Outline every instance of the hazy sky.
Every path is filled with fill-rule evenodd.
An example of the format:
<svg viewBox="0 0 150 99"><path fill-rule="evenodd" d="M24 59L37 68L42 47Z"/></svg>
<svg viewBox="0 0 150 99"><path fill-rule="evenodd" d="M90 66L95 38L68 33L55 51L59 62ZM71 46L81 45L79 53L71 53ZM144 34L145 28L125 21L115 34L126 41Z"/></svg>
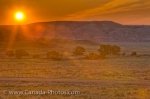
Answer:
<svg viewBox="0 0 150 99"><path fill-rule="evenodd" d="M18 10L23 10L26 14L26 23L38 22L45 21L50 21L59 20L57 21L66 20L72 20L70 21L79 20L110 20L118 22L125 24L150 24L150 0L0 0L0 24L15 24L15 22L13 18L13 13Z"/></svg>

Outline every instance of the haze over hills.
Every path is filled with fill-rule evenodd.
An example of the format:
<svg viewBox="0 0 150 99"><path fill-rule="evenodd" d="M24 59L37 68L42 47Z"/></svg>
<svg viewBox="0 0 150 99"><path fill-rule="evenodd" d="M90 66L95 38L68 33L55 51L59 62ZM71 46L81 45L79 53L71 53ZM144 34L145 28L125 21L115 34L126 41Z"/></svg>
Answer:
<svg viewBox="0 0 150 99"><path fill-rule="evenodd" d="M3 40L7 40L13 33L17 33L18 30L19 32L18 37L21 37L21 39L36 40L43 38L52 39L60 39L79 40L87 40L95 42L103 42L101 41L110 42L150 42L150 26L142 25L123 25L110 21L55 21L51 22L42 22L25 25L19 26L9 26L1 25L0 28L0 39Z"/></svg>

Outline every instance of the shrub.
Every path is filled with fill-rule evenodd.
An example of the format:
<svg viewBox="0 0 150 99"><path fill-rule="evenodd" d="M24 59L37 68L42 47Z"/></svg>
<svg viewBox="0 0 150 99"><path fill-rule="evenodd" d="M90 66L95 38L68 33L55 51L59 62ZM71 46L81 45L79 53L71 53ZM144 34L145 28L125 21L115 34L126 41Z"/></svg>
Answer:
<svg viewBox="0 0 150 99"><path fill-rule="evenodd" d="M126 56L126 53L124 52L120 55L125 56Z"/></svg>
<svg viewBox="0 0 150 99"><path fill-rule="evenodd" d="M7 50L9 51L5 51L7 52L5 53L8 57L12 57L16 55L15 54L13 50Z"/></svg>
<svg viewBox="0 0 150 99"><path fill-rule="evenodd" d="M119 46L115 45L114 45L112 46L111 47L111 51L113 55L119 55L121 51L121 48Z"/></svg>
<svg viewBox="0 0 150 99"><path fill-rule="evenodd" d="M56 51L49 51L51 52L47 52L47 57L48 59L57 60L61 60L63 57L64 56L60 53Z"/></svg>
<svg viewBox="0 0 150 99"><path fill-rule="evenodd" d="M26 51L22 49L17 50L15 52L16 58L20 58L29 56L29 53Z"/></svg>
<svg viewBox="0 0 150 99"><path fill-rule="evenodd" d="M137 56L137 52L133 51L135 52L131 52L131 56Z"/></svg>
<svg viewBox="0 0 150 99"><path fill-rule="evenodd" d="M84 58L91 60L103 59L106 58L96 53L92 53L94 52L90 53Z"/></svg>
<svg viewBox="0 0 150 99"><path fill-rule="evenodd" d="M37 59L41 57L39 54L34 54L32 57L32 58Z"/></svg>
<svg viewBox="0 0 150 99"><path fill-rule="evenodd" d="M100 48L98 50L100 54L100 55L104 56L109 55L119 55L121 51L121 48L119 46L115 45L100 45Z"/></svg>
<svg viewBox="0 0 150 99"><path fill-rule="evenodd" d="M77 46L73 52L73 54L77 56L84 55L85 51L85 48L84 48L80 46L78 46L78 48Z"/></svg>

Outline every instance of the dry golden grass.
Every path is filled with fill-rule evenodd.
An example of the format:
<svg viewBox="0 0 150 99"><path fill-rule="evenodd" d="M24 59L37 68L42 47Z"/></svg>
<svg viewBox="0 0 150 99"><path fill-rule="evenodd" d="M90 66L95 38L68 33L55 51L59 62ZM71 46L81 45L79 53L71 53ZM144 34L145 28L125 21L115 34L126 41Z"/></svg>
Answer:
<svg viewBox="0 0 150 99"><path fill-rule="evenodd" d="M0 59L0 94L2 99L40 99L97 99L150 99L150 83L149 85L150 77L150 63L149 58L139 57L135 58L131 57L129 58L117 58L113 59L95 60L68 60L54 61L46 59ZM65 95L6 95L2 92L5 90L51 90L77 90L82 93L78 95L69 95L71 96Z"/></svg>

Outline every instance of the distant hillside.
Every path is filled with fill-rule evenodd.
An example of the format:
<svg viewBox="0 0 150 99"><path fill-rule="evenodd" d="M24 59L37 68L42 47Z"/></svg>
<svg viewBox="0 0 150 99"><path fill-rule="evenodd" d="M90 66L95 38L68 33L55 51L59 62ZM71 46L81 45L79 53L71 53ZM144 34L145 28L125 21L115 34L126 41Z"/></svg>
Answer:
<svg viewBox="0 0 150 99"><path fill-rule="evenodd" d="M64 39L81 40L85 40L97 42L105 41L110 42L150 42L150 26L138 25L140 26L132 25L133 26L127 25L122 25L114 22L108 21L56 21L52 22L43 22L30 24L22 26L19 27L19 30L17 26L0 26L0 38L1 40L5 40L9 39L10 35L11 35L18 31L19 34L17 36L18 40L28 39L29 40L37 40L42 38L53 39Z"/></svg>

